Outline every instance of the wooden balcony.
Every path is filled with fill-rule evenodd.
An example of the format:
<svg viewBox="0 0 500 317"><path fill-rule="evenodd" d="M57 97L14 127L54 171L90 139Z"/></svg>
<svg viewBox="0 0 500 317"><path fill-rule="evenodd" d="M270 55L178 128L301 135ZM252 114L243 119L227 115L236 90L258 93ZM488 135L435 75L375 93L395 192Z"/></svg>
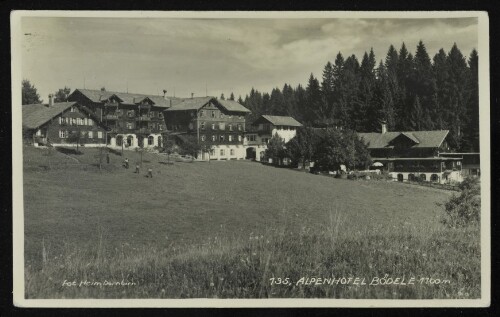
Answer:
<svg viewBox="0 0 500 317"><path fill-rule="evenodd" d="M146 122L147 122L151 121L151 117L143 115L144 116L140 116L136 118L137 121Z"/></svg>

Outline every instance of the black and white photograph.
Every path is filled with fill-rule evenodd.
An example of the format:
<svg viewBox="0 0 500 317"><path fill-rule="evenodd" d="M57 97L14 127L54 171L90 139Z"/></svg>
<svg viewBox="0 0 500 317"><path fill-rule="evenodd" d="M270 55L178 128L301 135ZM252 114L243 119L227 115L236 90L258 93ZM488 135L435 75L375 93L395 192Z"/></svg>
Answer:
<svg viewBox="0 0 500 317"><path fill-rule="evenodd" d="M29 307L482 307L490 304L490 132L488 16L485 12L211 12L16 11L11 15L12 49L14 304Z"/></svg>

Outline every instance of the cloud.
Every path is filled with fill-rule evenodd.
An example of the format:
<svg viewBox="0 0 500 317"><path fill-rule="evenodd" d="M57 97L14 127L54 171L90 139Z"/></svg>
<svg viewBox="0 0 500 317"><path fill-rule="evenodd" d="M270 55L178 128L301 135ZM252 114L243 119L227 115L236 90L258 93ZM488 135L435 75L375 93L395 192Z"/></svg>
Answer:
<svg viewBox="0 0 500 317"><path fill-rule="evenodd" d="M96 88L105 85L108 89L125 90L128 81L130 91L153 93L165 88L172 92L175 85L177 94L187 96L193 91L197 95L204 95L206 85L211 95L228 94L233 90L236 95L245 95L252 86L264 91L287 83L304 85L311 71L320 78L322 69L328 60L333 61L339 50L345 56L354 54L359 58L373 46L377 60L384 59L389 45L393 44L398 50L403 40L412 53L419 40L423 40L431 57L442 47L447 52L455 42L466 56L477 43L477 20L473 18L445 19L244 19L83 18L22 18L23 33L32 33L23 39L23 77L31 79L43 96L66 85L73 88L82 87L84 76L87 87Z"/></svg>

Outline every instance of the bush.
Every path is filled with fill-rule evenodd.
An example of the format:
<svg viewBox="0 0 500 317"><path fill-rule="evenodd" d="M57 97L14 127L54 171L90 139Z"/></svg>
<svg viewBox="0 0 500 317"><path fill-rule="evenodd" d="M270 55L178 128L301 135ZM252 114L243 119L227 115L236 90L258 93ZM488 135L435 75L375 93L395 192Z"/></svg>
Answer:
<svg viewBox="0 0 500 317"><path fill-rule="evenodd" d="M455 228L478 224L480 220L481 203L480 196L480 185L479 178L475 177L468 177L459 185L460 193L458 196L454 194L448 201L444 203L445 214L441 221L447 226Z"/></svg>

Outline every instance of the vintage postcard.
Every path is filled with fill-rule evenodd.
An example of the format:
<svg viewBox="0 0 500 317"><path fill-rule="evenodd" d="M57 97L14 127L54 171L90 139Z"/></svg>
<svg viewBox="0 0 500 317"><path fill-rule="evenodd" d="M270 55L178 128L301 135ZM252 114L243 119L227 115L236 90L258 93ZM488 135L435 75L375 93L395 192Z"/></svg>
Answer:
<svg viewBox="0 0 500 317"><path fill-rule="evenodd" d="M489 44L488 13L481 12L213 12L12 11L12 27L14 304L23 307L485 307L490 305L490 235Z"/></svg>

